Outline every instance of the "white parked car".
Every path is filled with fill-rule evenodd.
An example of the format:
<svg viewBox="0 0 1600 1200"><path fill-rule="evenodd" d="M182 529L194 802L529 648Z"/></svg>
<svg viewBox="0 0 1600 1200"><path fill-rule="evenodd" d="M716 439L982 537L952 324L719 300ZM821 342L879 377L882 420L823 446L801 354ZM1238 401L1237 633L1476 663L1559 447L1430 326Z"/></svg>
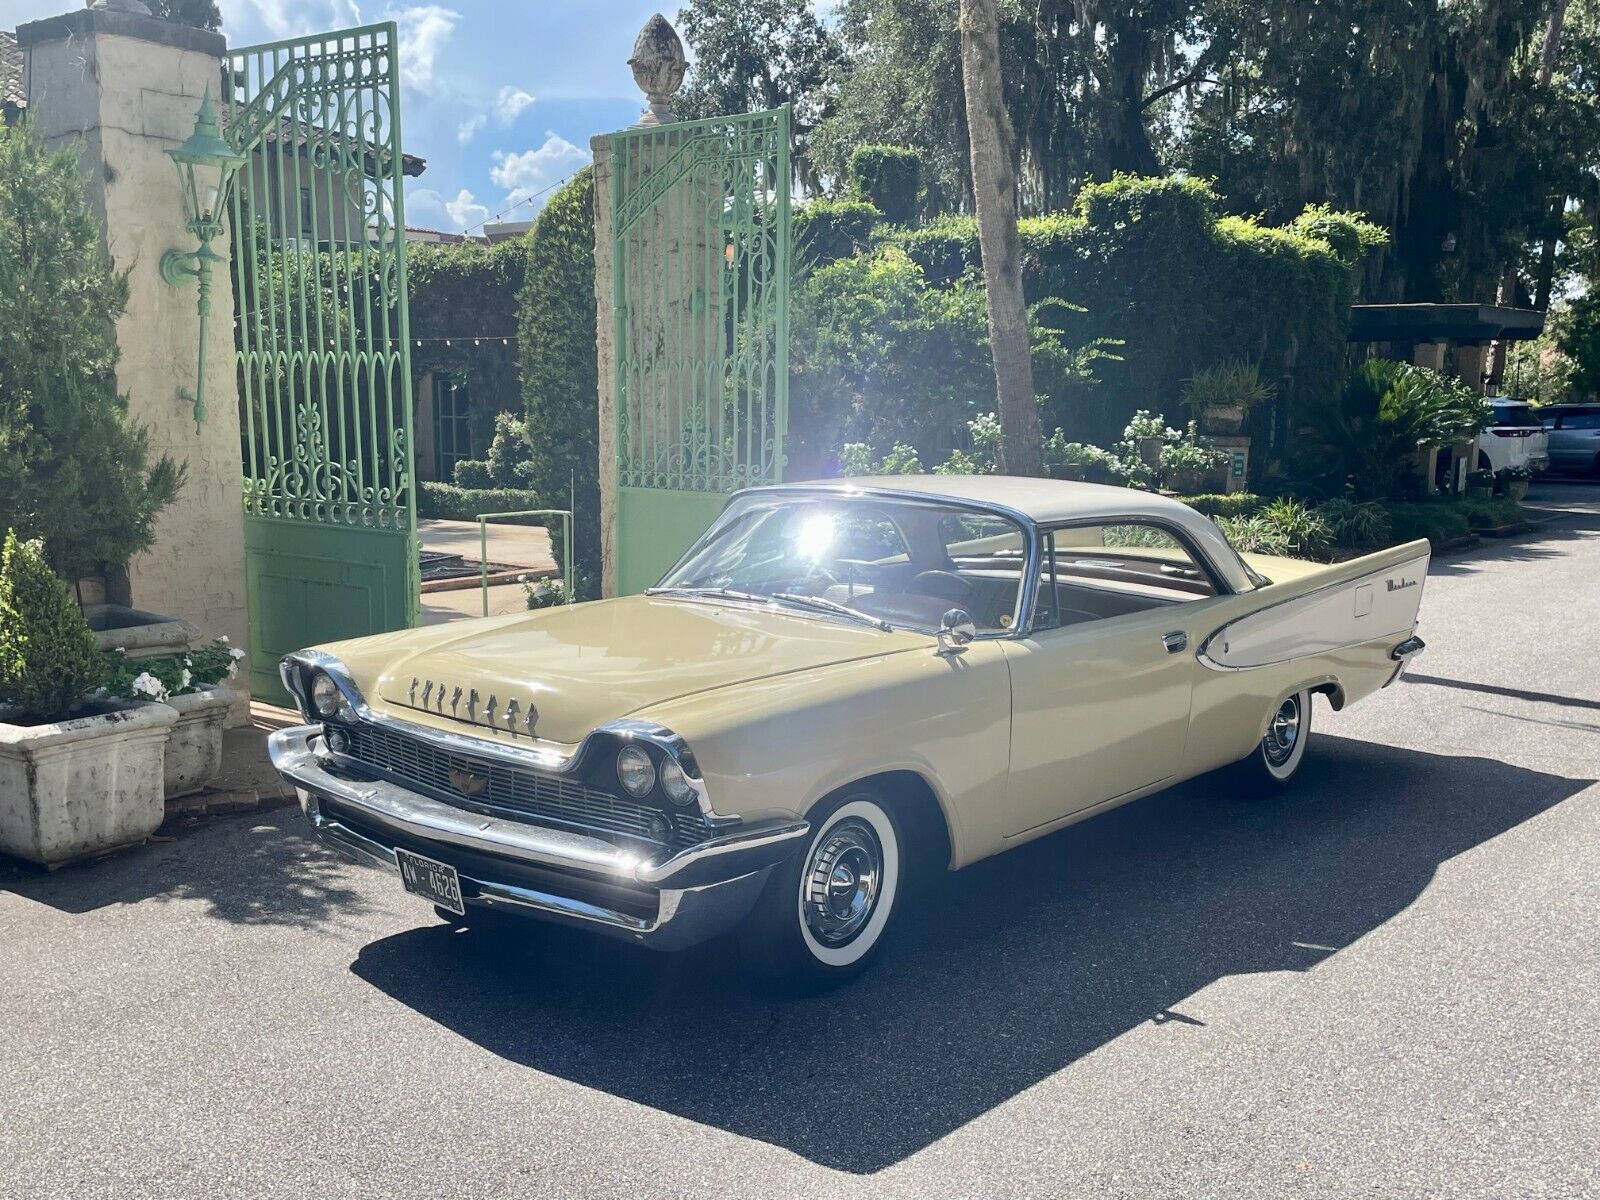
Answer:
<svg viewBox="0 0 1600 1200"><path fill-rule="evenodd" d="M1524 400L1507 397L1493 397L1489 400L1494 412L1494 424L1479 435L1477 469L1486 469L1497 472L1508 467L1523 467L1536 474L1549 468L1549 434L1536 411Z"/></svg>

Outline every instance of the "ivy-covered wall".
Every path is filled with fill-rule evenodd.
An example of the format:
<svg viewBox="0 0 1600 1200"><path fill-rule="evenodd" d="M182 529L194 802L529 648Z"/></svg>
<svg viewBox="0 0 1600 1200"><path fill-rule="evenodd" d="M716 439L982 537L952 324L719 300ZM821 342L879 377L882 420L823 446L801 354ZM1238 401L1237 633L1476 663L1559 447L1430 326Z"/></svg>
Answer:
<svg viewBox="0 0 1600 1200"><path fill-rule="evenodd" d="M474 453L481 456L492 438L495 414L520 411L522 404L517 358L517 295L522 287L526 265L527 238L518 238L487 246L480 243L450 244L414 244L407 249L413 379L420 411L428 412L423 389L428 374L449 373L464 377L471 402L471 428ZM431 431L419 431L419 441L431 444Z"/></svg>
<svg viewBox="0 0 1600 1200"><path fill-rule="evenodd" d="M1297 399L1336 392L1345 370L1347 326L1356 259L1381 239L1381 232L1355 215L1312 209L1287 227L1268 227L1249 219L1220 215L1214 191L1201 180L1120 177L1083 189L1073 210L1021 220L1025 290L1030 303L1056 296L1084 308L1062 320L1070 342L1082 345L1099 336L1121 340L1116 361L1100 360L1094 369L1100 383L1045 414L1046 428L1059 423L1073 438L1106 444L1141 407L1177 415L1182 380L1220 359L1254 362L1278 391L1278 404L1257 410L1249 433L1271 445L1286 427ZM945 217L924 228L890 230L886 236L922 268L931 284L952 284L980 262L975 222L969 217Z"/></svg>

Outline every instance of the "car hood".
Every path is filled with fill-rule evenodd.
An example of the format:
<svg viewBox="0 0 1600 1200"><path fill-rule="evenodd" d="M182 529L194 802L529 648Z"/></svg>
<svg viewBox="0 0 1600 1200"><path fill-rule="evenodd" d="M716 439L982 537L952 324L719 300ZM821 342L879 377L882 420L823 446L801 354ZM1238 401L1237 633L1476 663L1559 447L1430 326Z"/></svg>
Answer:
<svg viewBox="0 0 1600 1200"><path fill-rule="evenodd" d="M636 596L381 636L325 647L343 660L369 699L376 695L384 708L428 712L432 723L485 725L505 729L510 701L517 701L516 732L524 735L527 705L537 707L536 738L571 745L601 724L686 695L821 666L930 647L930 635L872 628L842 619L741 602Z"/></svg>

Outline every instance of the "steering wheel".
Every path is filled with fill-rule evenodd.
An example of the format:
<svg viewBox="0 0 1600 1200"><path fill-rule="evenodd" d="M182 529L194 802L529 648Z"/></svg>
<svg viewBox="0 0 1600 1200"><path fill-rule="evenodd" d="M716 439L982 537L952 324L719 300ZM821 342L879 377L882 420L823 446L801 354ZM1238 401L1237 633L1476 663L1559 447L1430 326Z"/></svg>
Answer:
<svg viewBox="0 0 1600 1200"><path fill-rule="evenodd" d="M954 572L934 569L921 572L912 579L906 590L913 593L931 596L957 603L969 609L976 593L972 584Z"/></svg>

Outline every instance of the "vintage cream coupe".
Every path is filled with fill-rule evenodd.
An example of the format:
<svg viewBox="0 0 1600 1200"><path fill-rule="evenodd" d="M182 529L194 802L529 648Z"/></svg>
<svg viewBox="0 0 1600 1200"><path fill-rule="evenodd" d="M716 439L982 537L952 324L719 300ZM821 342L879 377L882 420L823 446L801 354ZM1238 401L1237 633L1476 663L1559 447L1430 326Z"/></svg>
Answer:
<svg viewBox="0 0 1600 1200"><path fill-rule="evenodd" d="M342 642L289 655L281 670L308 723L273 735L270 754L322 840L392 873L451 921L496 909L585 926L666 949L738 928L747 956L782 979L814 987L859 971L882 942L916 872L960 867L1206 771L1228 766L1236 786L1267 791L1291 781L1304 761L1314 694L1341 708L1392 682L1423 645L1414 632L1430 548L1421 540L1333 566L1235 552L1215 523L1177 501L1133 490L1026 478L936 476L832 480L742 491L674 568L647 594Z"/></svg>

